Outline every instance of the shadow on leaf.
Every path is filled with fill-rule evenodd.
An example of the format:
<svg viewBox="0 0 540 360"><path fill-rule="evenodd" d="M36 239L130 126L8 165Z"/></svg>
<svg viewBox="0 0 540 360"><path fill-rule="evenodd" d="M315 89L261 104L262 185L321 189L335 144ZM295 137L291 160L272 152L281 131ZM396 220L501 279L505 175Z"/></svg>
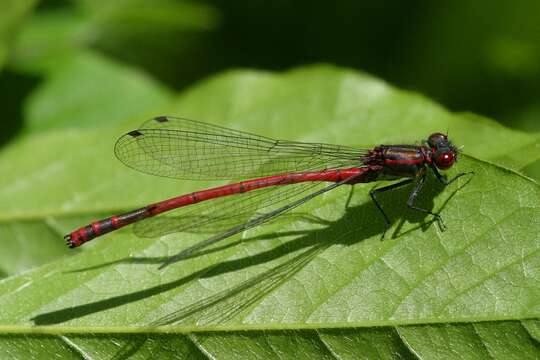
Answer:
<svg viewBox="0 0 540 360"><path fill-rule="evenodd" d="M174 289L197 279L213 277L265 263L288 256L294 256L275 267L251 278L231 288L219 292L152 322L149 326L161 326L189 322L200 324L224 323L233 318L271 292L301 269L315 257L329 247L338 244L348 246L382 233L383 221L374 205L369 202L358 206L348 208L344 216L321 229L298 232L289 232L268 234L245 240L236 241L218 248L206 249L192 256L200 256L248 241L270 239L286 235L303 235L298 238L283 243L272 249L248 256L221 262L207 267L176 280L148 288L86 304L75 306L37 315L32 319L36 325L50 325L62 323L95 313L108 310L151 297ZM425 224L425 215L407 210L405 205L397 206L388 205L388 215L393 219L401 219L396 230L400 230L405 221L420 224L408 229L407 233L420 229L424 231L428 228ZM433 199L444 187L431 181L419 200L418 205L429 209L433 209ZM382 203L391 202L405 204L410 188L406 187L380 197ZM125 259L116 262L130 262L136 264L161 264L167 257L141 257ZM454 196L459 187L448 197L443 206ZM109 263L96 266L89 269L112 265ZM395 231L392 237L403 236ZM344 234L342 229L352 229Z"/></svg>

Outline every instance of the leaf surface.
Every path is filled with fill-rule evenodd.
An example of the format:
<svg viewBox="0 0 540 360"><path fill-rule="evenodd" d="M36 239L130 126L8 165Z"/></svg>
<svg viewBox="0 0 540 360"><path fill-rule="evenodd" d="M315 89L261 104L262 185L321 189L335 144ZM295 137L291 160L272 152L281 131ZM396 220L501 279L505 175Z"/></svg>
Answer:
<svg viewBox="0 0 540 360"><path fill-rule="evenodd" d="M20 24L33 9L37 1L33 0L4 0L0 6L0 68L2 68L8 59L14 39L14 34L16 34Z"/></svg>
<svg viewBox="0 0 540 360"><path fill-rule="evenodd" d="M392 239L380 240L383 223L367 194L372 184L355 186L350 209L344 209L350 189L344 187L300 207L297 211L323 220L315 223L307 217L286 218L228 240L205 253L158 271L163 259L205 238L196 234L176 234L157 239L138 239L127 229L89 244L82 253L0 281L0 324L6 332L30 333L36 324L41 332L119 333L119 341L108 350L109 338L49 335L50 348L59 347L75 352L90 346L89 354L132 351L139 355L166 346L165 335L128 335L124 332L172 331L187 354L231 354L226 358L245 351L260 355L279 354L298 349L308 358L310 354L361 358L347 344L366 344L366 354L404 353L403 357L435 350L424 333L434 331L433 338L449 336L474 352L492 341L492 353L505 354L505 349L496 346L501 331L512 328L516 335L505 340L533 355L536 344L525 341L525 334L535 334L534 320L522 326L519 320L538 317L540 296L538 258L540 225L538 184L517 173L477 158L496 160L525 143L534 143L533 136L494 126L493 121L452 114L419 95L400 91L367 75L319 65L279 75L246 71L226 73L203 83L175 99L160 111L281 138L358 145L412 142L450 127L452 139L467 152L448 174L474 170L475 176L445 190L431 177L418 205L440 211L448 226L446 233L427 223L432 219L408 212L405 205L409 188L382 195L381 200L393 220ZM121 124L78 128L53 125L46 131L28 133L0 153L0 166L8 176L0 178L0 220L8 226L23 221L50 221L59 234L84 224L78 216L91 217L136 206L200 188L211 184L182 182L145 176L119 166L111 151L116 136L137 126L143 119L121 120ZM22 351L30 351L32 346L20 346L21 341L38 341L30 335L7 335L3 339ZM25 157L25 149L44 149ZM482 328L471 323L491 320Z"/></svg>

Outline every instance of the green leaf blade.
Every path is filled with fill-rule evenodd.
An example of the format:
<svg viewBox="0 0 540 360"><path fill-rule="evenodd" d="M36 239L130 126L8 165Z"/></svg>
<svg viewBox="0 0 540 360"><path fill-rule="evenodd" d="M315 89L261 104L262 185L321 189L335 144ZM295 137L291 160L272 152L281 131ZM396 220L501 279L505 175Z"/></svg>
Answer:
<svg viewBox="0 0 540 360"><path fill-rule="evenodd" d="M274 355L300 349L311 355L319 353L346 358L372 358L379 352L383 358L395 353L407 359L415 354L450 354L433 352L436 340L450 339L480 358L490 342L489 353L508 354L498 346L499 332L509 327L515 335L504 339L534 357L534 344L524 342L524 331L534 335L536 323L528 320L524 330L499 320L519 320L538 317L538 248L540 190L535 182L511 170L477 158L498 161L522 145L533 146L536 137L494 126L493 122L450 113L421 96L401 91L369 76L324 65L294 70L280 75L240 70L216 76L173 99L157 96L156 105L162 113L183 116L281 138L369 146L380 143L409 143L450 127L450 137L474 157L464 155L448 175L472 170L476 173L468 184L464 178L446 190L431 177L417 204L441 213L449 228L442 233L430 219L408 211L405 205L410 188L383 195L380 200L394 222L388 239L380 241L383 224L367 193L373 184L356 185L349 210L344 208L350 189L344 187L304 205L295 218L286 218L227 240L206 252L158 271L164 259L204 239L198 234L176 234L157 239L138 239L127 228L84 246L83 252L0 281L0 328L9 333L117 333L120 346L108 344L106 339L68 335L69 340L92 355L132 352L141 356L174 340L151 332L177 332L179 353L195 356L248 353L267 355L266 344ZM143 119L127 119L128 114L119 115L113 124L99 123L100 110L88 117L85 128L74 129L64 122L44 124L40 131L30 131L0 152L0 166L7 174L0 179L0 219L7 227L24 221L52 224L52 232L62 233L111 212L124 210L212 185L155 178L122 168L111 154L116 135L137 127ZM463 334L457 322L493 321L482 328L481 340L468 330ZM441 326L447 334L433 335L432 344L422 342L426 332ZM528 165L521 159L512 158L504 165L518 169ZM43 149L30 157L22 155L27 148ZM346 348L365 343L365 353ZM311 222L306 214L324 221ZM379 333L372 326L385 326ZM130 332L143 333L132 339Z"/></svg>

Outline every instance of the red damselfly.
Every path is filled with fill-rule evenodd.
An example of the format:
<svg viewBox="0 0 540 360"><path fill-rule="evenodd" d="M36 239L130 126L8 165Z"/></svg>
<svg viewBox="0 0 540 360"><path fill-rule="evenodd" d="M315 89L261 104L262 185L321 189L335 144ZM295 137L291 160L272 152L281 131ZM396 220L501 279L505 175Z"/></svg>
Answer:
<svg viewBox="0 0 540 360"><path fill-rule="evenodd" d="M296 207L317 196L345 184L365 183L380 180L401 180L396 183L369 191L371 198L383 217L386 227L383 233L390 227L391 223L376 195L408 184L415 183L406 205L411 209L434 216L444 231L441 215L415 205L415 200L420 192L430 168L441 184L448 185L468 173L460 173L448 181L438 170L447 170L457 161L458 151L445 134L433 133L420 145L380 145L368 150L338 145L277 140L262 136L186 119L161 116L147 121L139 128L120 137L115 146L115 154L126 165L142 172L165 177L194 180L239 179L250 179L191 193L155 203L126 213L94 222L65 236L66 243L73 248L100 236L135 222L135 232L142 236L157 236L175 232L187 232L193 230L219 233L189 249L191 252L268 221Z"/></svg>

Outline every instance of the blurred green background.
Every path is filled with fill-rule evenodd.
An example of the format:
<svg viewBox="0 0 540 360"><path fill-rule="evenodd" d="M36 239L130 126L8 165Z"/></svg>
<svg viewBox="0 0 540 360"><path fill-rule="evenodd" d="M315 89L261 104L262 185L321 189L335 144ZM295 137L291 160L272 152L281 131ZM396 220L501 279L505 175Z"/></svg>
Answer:
<svg viewBox="0 0 540 360"><path fill-rule="evenodd" d="M133 0L108 1L102 0L4 0L0 14L0 105L3 114L0 142L5 143L24 127L29 120L25 105L42 82L66 65L66 59L88 50L122 65L130 65L173 90L181 90L199 80L226 69L241 67L275 70L287 69L297 65L325 62L366 71L400 87L422 93L454 111L470 111L491 117L510 127L530 131L540 131L540 2L535 0L509 1L505 0L453 1L367 1L345 0L333 2L319 1L212 0L195 2L164 0L149 1Z"/></svg>

